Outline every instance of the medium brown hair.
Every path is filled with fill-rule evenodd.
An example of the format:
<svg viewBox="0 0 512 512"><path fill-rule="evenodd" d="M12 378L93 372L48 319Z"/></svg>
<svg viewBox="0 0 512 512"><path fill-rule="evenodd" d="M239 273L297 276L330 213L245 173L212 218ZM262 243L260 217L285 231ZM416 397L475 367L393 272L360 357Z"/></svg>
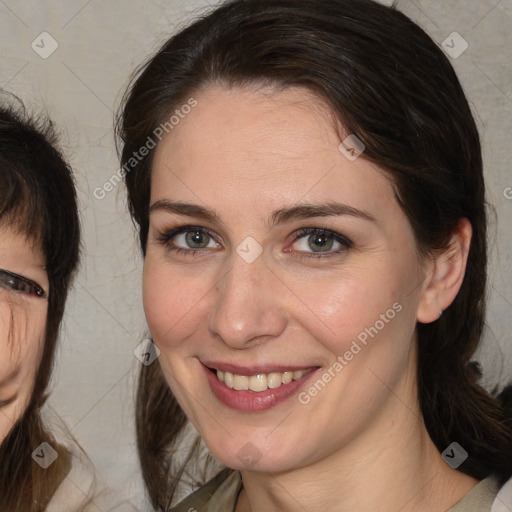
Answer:
<svg viewBox="0 0 512 512"><path fill-rule="evenodd" d="M479 135L466 97L450 62L435 42L403 13L369 0L230 0L170 38L154 56L137 71L123 103L118 122L121 164L125 164L172 111L208 85L219 84L228 88L269 85L280 91L292 86L305 87L327 103L347 133L355 134L366 146L363 157L384 168L395 190L396 198L412 226L420 255L427 256L437 249L445 248L460 218L469 218L473 232L466 273L459 294L437 322L417 325L419 401L426 428L440 452L455 440L471 455L459 469L480 479L495 471L503 481L512 473L512 427L510 409L506 412L504 401L486 392L478 383L478 367L470 361L481 339L484 324L487 263L486 205ZM137 402L137 430L139 454L146 484L154 506L167 511L183 467L172 474L170 449L187 420L163 376L159 365L141 366ZM151 152L125 175L129 209L138 229L143 254L147 244L152 157Z"/></svg>
<svg viewBox="0 0 512 512"><path fill-rule="evenodd" d="M56 343L69 287L79 260L80 230L76 196L72 171L57 148L56 132L51 121L40 116L30 116L19 101L2 94L0 109L0 224L9 226L40 245L44 255L49 282L48 305L43 354L37 373L31 399L27 408L0 445L0 511L5 512L39 512L44 510L71 467L71 455L64 447L56 444L52 435L44 426L40 411L47 399L47 389L53 366ZM58 458L48 469L42 469L32 458L32 452L43 442L49 442L58 454Z"/></svg>

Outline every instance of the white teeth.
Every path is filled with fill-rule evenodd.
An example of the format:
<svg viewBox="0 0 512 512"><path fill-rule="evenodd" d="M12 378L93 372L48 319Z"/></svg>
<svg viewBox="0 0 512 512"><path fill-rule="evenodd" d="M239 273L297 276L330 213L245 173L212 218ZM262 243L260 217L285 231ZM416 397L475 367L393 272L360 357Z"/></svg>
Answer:
<svg viewBox="0 0 512 512"><path fill-rule="evenodd" d="M234 386L234 378L233 374L229 372L225 372L224 375L224 381L226 385L230 388L233 388Z"/></svg>
<svg viewBox="0 0 512 512"><path fill-rule="evenodd" d="M268 388L269 388L273 389L278 387L283 383L282 378L282 374L280 373L271 373L267 375Z"/></svg>
<svg viewBox="0 0 512 512"><path fill-rule="evenodd" d="M258 391L262 391L266 390L268 386L267 385L268 380L267 375L263 374L257 374L259 375L254 375L249 377L248 384L248 389L258 392Z"/></svg>
<svg viewBox="0 0 512 512"><path fill-rule="evenodd" d="M289 371L282 373L282 383L285 384L290 383L293 379L293 372Z"/></svg>
<svg viewBox="0 0 512 512"><path fill-rule="evenodd" d="M234 375L233 383L234 382L233 388L236 390L248 390L249 388L249 377L245 376L238 375Z"/></svg>
<svg viewBox="0 0 512 512"><path fill-rule="evenodd" d="M250 376L246 376L234 374L217 370L217 376L220 381L230 388L240 391L249 391L259 392L280 387L281 385L290 383L293 380L298 380L308 373L310 369L305 370L287 371L282 373L274 372L267 374L259 374Z"/></svg>

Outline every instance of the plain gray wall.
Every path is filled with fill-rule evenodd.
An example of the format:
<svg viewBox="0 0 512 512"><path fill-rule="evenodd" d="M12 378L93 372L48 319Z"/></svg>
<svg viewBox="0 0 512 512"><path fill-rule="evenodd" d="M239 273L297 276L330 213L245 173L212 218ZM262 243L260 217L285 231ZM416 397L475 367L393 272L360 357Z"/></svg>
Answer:
<svg viewBox="0 0 512 512"><path fill-rule="evenodd" d="M67 155L76 172L84 231L84 246L82 266L68 304L57 363L51 405L62 416L93 460L104 482L114 486L138 508L142 506L142 494L134 441L133 418L134 377L140 363L133 357L133 350L145 336L140 287L141 263L132 225L128 219L122 185L99 200L93 195L118 169L113 139L113 113L130 74L168 35L208 3L203 0L159 0L140 2L85 0L34 2L15 0L0 2L0 87L13 92L35 107L44 105L63 133L62 141ZM398 7L423 26L436 42L446 44L452 52L462 49L461 40L447 37L455 31L469 44L466 51L452 60L475 112L482 137L489 199L496 209L497 222L492 225L491 281L486 344L481 356L489 386L512 375L512 235L510 227L512 216L512 146L510 142L512 111L512 75L510 52L512 45L512 0L458 0L450 2L438 0L398 1ZM58 48L50 56L46 56L57 42Z"/></svg>

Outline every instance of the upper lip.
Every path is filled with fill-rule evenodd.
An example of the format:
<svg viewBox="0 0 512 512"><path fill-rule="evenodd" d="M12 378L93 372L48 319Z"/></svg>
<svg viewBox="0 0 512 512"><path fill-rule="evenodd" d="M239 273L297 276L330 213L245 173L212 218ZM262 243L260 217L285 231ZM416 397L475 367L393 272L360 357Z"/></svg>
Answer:
<svg viewBox="0 0 512 512"><path fill-rule="evenodd" d="M249 376L261 374L276 373L283 373L287 371L294 371L314 369L318 367L314 366L308 365L297 366L293 365L262 364L249 366L243 365L239 365L225 362L209 361L203 361L202 364L212 370L218 370L238 375Z"/></svg>

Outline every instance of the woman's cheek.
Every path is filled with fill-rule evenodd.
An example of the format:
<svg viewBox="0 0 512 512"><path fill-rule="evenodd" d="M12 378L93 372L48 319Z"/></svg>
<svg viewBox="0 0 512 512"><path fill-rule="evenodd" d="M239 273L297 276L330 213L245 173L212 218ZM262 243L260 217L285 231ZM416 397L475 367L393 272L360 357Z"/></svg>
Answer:
<svg viewBox="0 0 512 512"><path fill-rule="evenodd" d="M36 377L41 361L44 344L44 337L46 318L46 308L44 310L32 312L30 324L17 329L10 323L7 330L2 330L2 336L0 342L0 380L4 379L18 367L18 372L14 380L9 384L0 389L0 400L15 397L15 399L0 409L0 444L14 425L23 415L30 402ZM13 322L19 326L21 322L20 315L13 315Z"/></svg>
<svg viewBox="0 0 512 512"><path fill-rule="evenodd" d="M143 285L143 304L147 322L154 341L158 345L177 345L197 323L192 320L197 317L197 312L200 306L200 299L205 291L199 290L182 272L172 271L164 272L147 266L144 270Z"/></svg>
<svg viewBox="0 0 512 512"><path fill-rule="evenodd" d="M173 318L177 312L175 307L179 307L179 302L172 300L175 294L170 291L170 287L166 282L165 278L157 276L150 272L145 272L143 284L143 305L148 326L155 342L158 345L166 341L164 336L166 332L171 330Z"/></svg>
<svg viewBox="0 0 512 512"><path fill-rule="evenodd" d="M350 347L351 343L364 329L373 325L392 305L395 298L387 294L382 294L383 286L372 278L367 280L348 278L342 279L334 278L307 283L303 282L298 291L298 296L306 299L309 311L302 319L309 318L309 325L305 326L306 330L312 333L315 339L323 340L330 350L337 354L343 353ZM367 271L365 275L370 275Z"/></svg>
<svg viewBox="0 0 512 512"><path fill-rule="evenodd" d="M15 423L20 419L22 415L24 410L24 406L20 405L18 400L12 403L7 406L3 407L0 416L0 444L8 435ZM27 402L23 399L23 403Z"/></svg>

